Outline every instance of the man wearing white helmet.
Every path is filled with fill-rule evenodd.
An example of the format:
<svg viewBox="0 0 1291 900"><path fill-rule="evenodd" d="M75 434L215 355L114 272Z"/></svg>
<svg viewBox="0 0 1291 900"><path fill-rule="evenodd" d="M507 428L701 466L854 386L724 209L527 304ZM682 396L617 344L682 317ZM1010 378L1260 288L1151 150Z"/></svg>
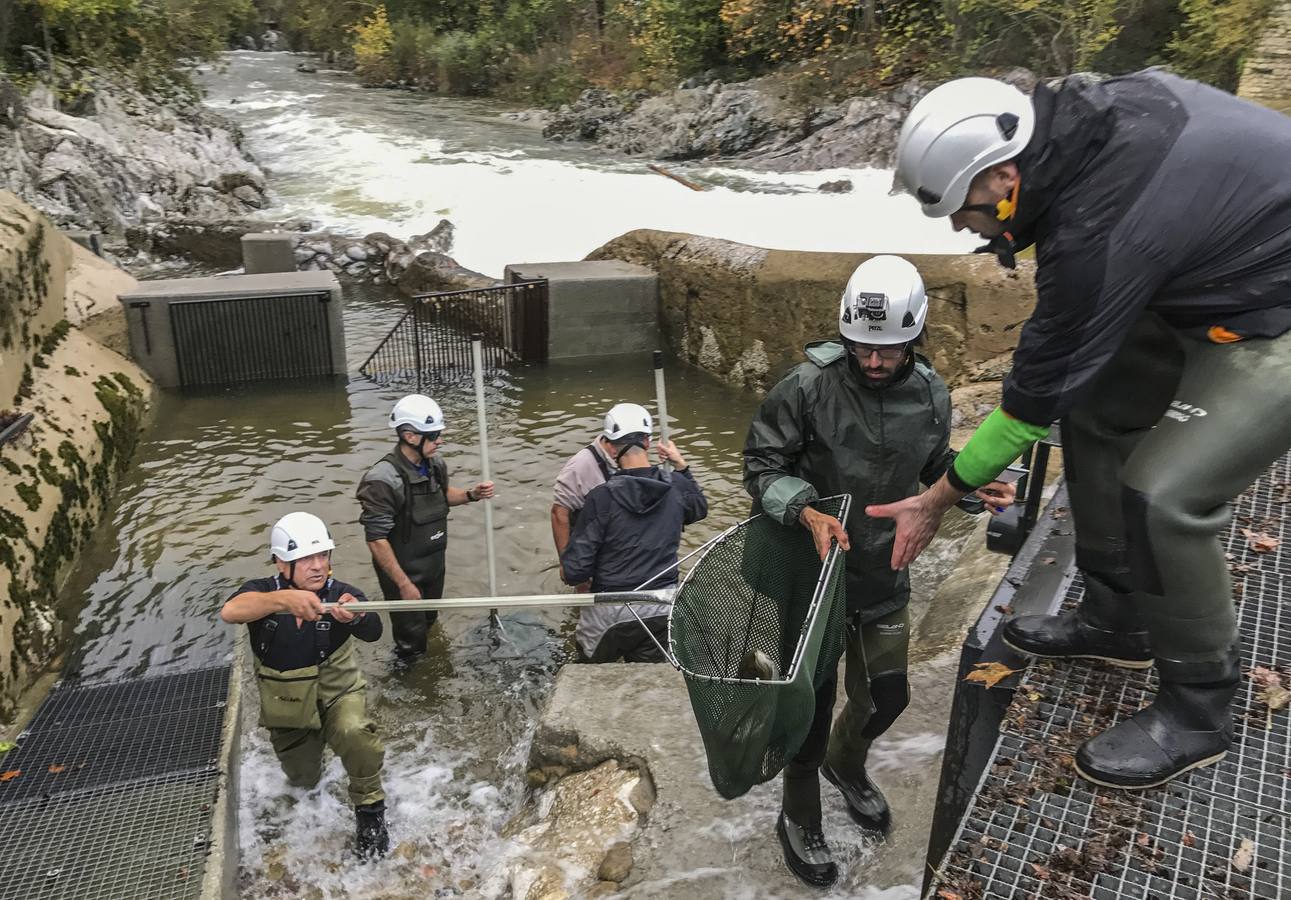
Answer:
<svg viewBox="0 0 1291 900"><path fill-rule="evenodd" d="M447 465L438 453L446 423L440 406L428 396L413 394L400 399L393 407L388 424L395 432L398 445L364 474L355 493L361 507L360 519L383 596L388 599L437 599L443 596L446 557L448 508L495 496L493 482L481 482L466 490L450 486ZM396 653L407 660L425 652L428 632L438 616L436 611L390 613Z"/></svg>
<svg viewBox="0 0 1291 900"><path fill-rule="evenodd" d="M1076 771L1099 785L1147 788L1223 758L1233 739L1231 701L1241 680L1232 589L1219 535L1230 519L1227 504L1291 447L1291 178L1291 119L1207 86L1155 69L1100 82L1072 76L1055 91L1039 85L1031 98L993 79L961 79L936 88L915 106L902 129L897 148L898 180L920 201L926 214L979 234L1007 267L1018 249L1036 246L1038 305L1022 330L1000 406L984 421L942 480L922 496L867 511L898 520L893 566L905 567L931 539L942 511L966 492L988 481L1060 419L1076 537L1076 556L1086 587L1083 605L1071 615L1022 617L1005 624L1004 640L1023 652L1052 657L1091 657L1138 669L1156 663L1161 685L1154 703L1081 746L1075 757Z"/></svg>
<svg viewBox="0 0 1291 900"><path fill-rule="evenodd" d="M596 593L665 588L675 585L678 550L684 527L706 517L707 502L685 459L671 441L661 441L655 446L660 462L667 460L673 467L671 474L649 463L648 451L651 446L652 416L641 406L623 402L610 410L605 419L601 440L614 466L601 483L591 486L579 500L579 510L573 532L561 555L561 575L568 584L587 585ZM580 661L587 662L663 662L657 644L666 643L669 606L659 603L636 603L633 607L609 605L582 607L576 634ZM655 640L642 628L643 621Z"/></svg>
<svg viewBox="0 0 1291 900"><path fill-rule="evenodd" d="M335 546L323 521L308 513L293 512L280 519L270 531L270 552L278 574L245 582L223 605L220 616L227 623L248 625L260 697L260 725L269 729L271 743L291 786L313 788L321 779L323 748L328 745L341 760L349 777L349 795L357 813L356 851L363 857L382 855L389 849L381 775L385 750L365 709L364 682L355 659L350 636L369 643L381 637L382 625L379 616L347 612L343 606L323 614L322 603L345 604L366 599L359 589L331 577L331 553Z"/></svg>
<svg viewBox="0 0 1291 900"><path fill-rule="evenodd" d="M821 771L839 789L854 822L869 830L885 833L891 825L888 804L865 770L869 746L892 725L908 703L907 661L909 580L906 572L889 568L893 537L891 523L868 518L854 507L846 527L811 506L817 499L846 492L869 503L897 499L939 479L955 455L949 448L951 402L945 384L915 349L923 333L928 307L922 279L912 263L894 256L876 256L862 263L850 278L840 304L837 340L815 342L806 346L807 361L796 366L769 392L751 424L744 448L744 485L760 510L782 524L808 527L823 559L835 539L845 548L848 619L844 685L848 700L831 731L831 716L837 690L836 672L817 686L815 716L807 739L784 773L782 812L776 828L788 866L803 881L819 887L831 884L838 874L823 833L819 778ZM1012 487L996 484L987 498L997 511L1012 503Z"/></svg>
<svg viewBox="0 0 1291 900"><path fill-rule="evenodd" d="M640 405L631 403L618 403L604 417L602 430L596 439L573 455L562 467L555 481L551 518L553 538L558 558L567 547L575 523L585 501L586 495L595 487L605 482L618 467L613 442L635 432L650 436L652 423L648 411ZM575 585L579 591L589 590L590 583Z"/></svg>

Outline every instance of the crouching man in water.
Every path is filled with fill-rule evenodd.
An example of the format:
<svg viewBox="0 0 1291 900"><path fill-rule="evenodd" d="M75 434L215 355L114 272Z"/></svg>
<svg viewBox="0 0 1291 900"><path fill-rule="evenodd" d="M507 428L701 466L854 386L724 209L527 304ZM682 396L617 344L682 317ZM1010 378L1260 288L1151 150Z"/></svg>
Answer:
<svg viewBox="0 0 1291 900"><path fill-rule="evenodd" d="M378 615L354 614L341 607L323 614L322 603L347 603L366 599L358 589L330 577L330 558L334 545L323 522L309 513L293 512L279 520L271 531L270 550L278 575L249 580L224 604L220 617L229 624L247 624L254 656L261 707L260 725L269 729L271 743L290 784L297 787L313 788L321 779L324 744L340 757L349 777L349 794L355 808L357 823L356 851L363 857L386 854L389 842L384 816L385 807L381 779L385 749L365 711L364 682L355 659L350 636L372 643L382 635L382 623Z"/></svg>
<svg viewBox="0 0 1291 900"><path fill-rule="evenodd" d="M744 449L744 484L759 510L784 525L799 523L810 531L823 560L833 540L849 551L846 558L847 619L844 684L847 701L831 732L831 716L837 690L836 675L817 687L814 718L806 741L784 770L782 810L777 829L787 865L802 881L818 887L833 884L838 872L823 833L819 772L840 790L853 821L869 831L886 832L891 825L888 803L865 769L870 745L891 727L908 704L909 576L889 567L895 529L890 522L866 517L858 505L878 497L899 498L939 479L956 455L949 447L951 406L947 386L915 349L922 336L928 307L922 278L912 264L895 256L877 256L861 264L850 278L839 307L839 340L812 343L805 348L808 360L790 371L768 394L750 426ZM846 526L811 506L819 497L850 493L855 501ZM984 497L997 512L1013 502L1013 487L994 482L983 489Z"/></svg>
<svg viewBox="0 0 1291 900"><path fill-rule="evenodd" d="M622 403L607 416L607 433L615 423L622 437L609 443L617 468L605 482L589 490L569 542L561 556L562 576L567 584L579 585L590 580L592 592L669 588L677 583L676 565L683 528L707 516L707 502L686 461L671 441L660 441L656 450L661 461L668 460L674 466L671 474L649 463L651 419L643 407ZM625 604L582 607L576 634L581 662L663 662L659 649L637 620L638 615L661 645L667 641L668 604L636 602L630 610ZM632 418L631 424L609 421L616 416L620 419Z"/></svg>

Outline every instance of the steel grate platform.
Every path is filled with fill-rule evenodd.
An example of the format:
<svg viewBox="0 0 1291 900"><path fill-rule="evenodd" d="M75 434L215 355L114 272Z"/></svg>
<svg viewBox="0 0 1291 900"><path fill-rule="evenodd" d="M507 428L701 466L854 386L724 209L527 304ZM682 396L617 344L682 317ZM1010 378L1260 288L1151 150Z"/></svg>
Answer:
<svg viewBox="0 0 1291 900"><path fill-rule="evenodd" d="M166 676L92 684L64 682L54 688L17 742L19 747L0 757L4 778L0 783L0 900L39 898L157 900L196 898L200 892L220 781L218 764L230 670L220 667Z"/></svg>
<svg viewBox="0 0 1291 900"><path fill-rule="evenodd" d="M960 831L928 893L939 900L1159 898L1163 900L1278 900L1291 896L1291 710L1270 714L1247 679L1234 702L1235 745L1223 761L1146 793L1099 789L1073 773L1072 756L1083 741L1146 705L1157 688L1153 670L1136 672L1095 663L1038 661L1023 677L1001 727L1001 735L978 791L960 824ZM1291 454L1277 464L1238 501L1225 543L1233 573L1244 669L1263 665L1286 673L1291 662L1291 540L1282 518L1291 500ZM1262 531L1284 542L1270 553L1250 551L1243 528ZM1084 592L1077 575L1066 592L1065 605L1073 605Z"/></svg>

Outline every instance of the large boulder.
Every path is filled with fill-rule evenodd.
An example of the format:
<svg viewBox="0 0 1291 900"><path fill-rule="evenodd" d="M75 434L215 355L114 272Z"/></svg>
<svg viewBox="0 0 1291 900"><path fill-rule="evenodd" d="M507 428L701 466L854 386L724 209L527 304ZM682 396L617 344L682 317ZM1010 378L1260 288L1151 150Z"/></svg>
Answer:
<svg viewBox="0 0 1291 900"><path fill-rule="evenodd" d="M474 288L490 287L499 284L498 280L466 268L445 254L432 251L423 251L416 254L406 268L390 279L404 293L410 295L432 292L460 290ZM391 265L387 260L387 272Z"/></svg>

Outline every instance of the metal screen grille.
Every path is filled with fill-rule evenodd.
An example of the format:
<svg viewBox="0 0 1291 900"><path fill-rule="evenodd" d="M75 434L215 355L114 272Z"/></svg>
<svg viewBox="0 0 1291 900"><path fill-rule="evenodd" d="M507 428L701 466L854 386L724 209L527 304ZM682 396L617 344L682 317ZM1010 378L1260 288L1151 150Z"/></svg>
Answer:
<svg viewBox="0 0 1291 900"><path fill-rule="evenodd" d="M330 375L334 372L329 312L330 292L265 297L172 302L169 306L180 384L186 386Z"/></svg>
<svg viewBox="0 0 1291 900"><path fill-rule="evenodd" d="M1156 690L1156 674L1082 662L1038 662L1029 669L1004 720L992 760L931 891L931 897L990 898L1158 898L1278 900L1291 895L1291 731L1287 709L1269 715L1248 678L1234 700L1235 744L1221 763L1192 772L1159 789L1133 793L1101 788L1084 781L1071 768L1072 756L1083 741L1148 704ZM1285 672L1291 660L1291 610L1287 604L1291 572L1284 518L1291 495L1291 459L1288 455L1238 500L1225 544L1233 574L1244 666L1276 667ZM1283 541L1273 553L1253 553L1241 529L1262 530ZM1078 578L1067 592L1065 607L1075 606L1084 590ZM1249 865L1239 862L1249 852Z"/></svg>
<svg viewBox="0 0 1291 900"><path fill-rule="evenodd" d="M778 774L800 747L813 719L815 687L836 668L843 649L846 611L844 556L838 549L823 564L806 529L782 526L762 514L744 522L717 540L687 575L675 596L669 622L669 644L684 676L707 756L713 786L724 797L733 798ZM818 501L816 508L845 522L850 498L845 495ZM775 670L755 680L744 664L756 654Z"/></svg>
<svg viewBox="0 0 1291 900"><path fill-rule="evenodd" d="M421 295L414 297L410 308L362 365L359 372L381 383L420 390L423 386L470 380L472 373L470 337L476 332L482 335L483 366L494 370L512 362L545 362L547 342L547 284L545 280L503 285L488 288Z"/></svg>
<svg viewBox="0 0 1291 900"><path fill-rule="evenodd" d="M0 758L5 777L0 783L0 900L39 898L84 898L88 900L158 900L196 897L200 890L212 828L211 818L220 783L218 763L230 669L221 667L168 676L93 684L62 683L54 688L12 750Z"/></svg>

